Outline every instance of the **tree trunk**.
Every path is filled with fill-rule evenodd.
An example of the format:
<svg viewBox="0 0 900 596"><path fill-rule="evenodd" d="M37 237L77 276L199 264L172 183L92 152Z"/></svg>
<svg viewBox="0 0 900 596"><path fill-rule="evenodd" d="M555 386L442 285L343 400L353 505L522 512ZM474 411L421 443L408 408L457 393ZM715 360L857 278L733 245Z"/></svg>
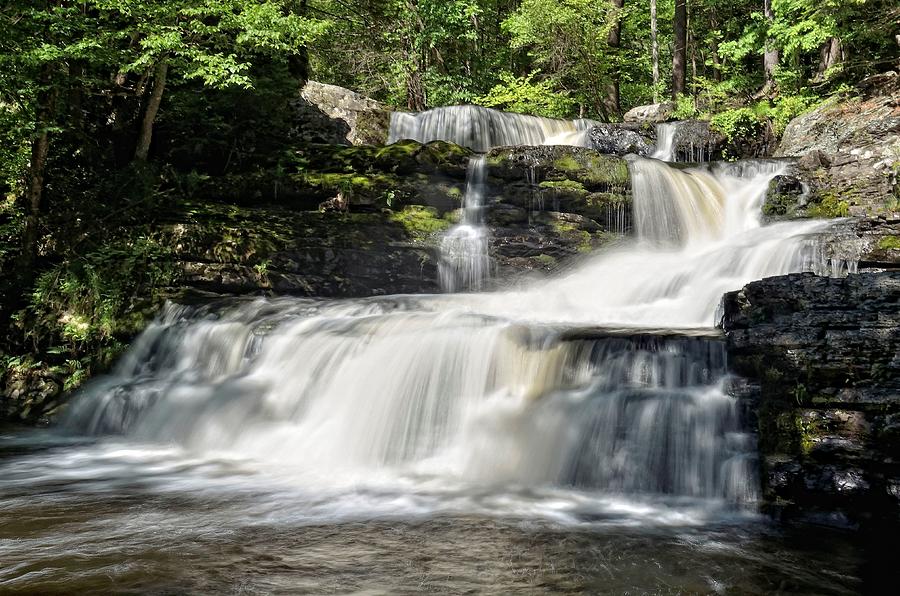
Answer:
<svg viewBox="0 0 900 596"><path fill-rule="evenodd" d="M828 70L840 64L843 60L843 47L840 39L836 37L832 37L823 44L820 49L820 60L816 80L823 81Z"/></svg>
<svg viewBox="0 0 900 596"><path fill-rule="evenodd" d="M606 96L604 102L606 112L610 115L620 115L621 111L620 106L620 67L617 61L611 75L611 79L607 85ZM607 40L607 44L612 51L609 53L614 54L620 46L621 38L621 29L622 9L624 5L624 0L612 0L612 4L616 11L615 21L608 34Z"/></svg>
<svg viewBox="0 0 900 596"><path fill-rule="evenodd" d="M22 249L19 265L27 276L32 271L38 254L39 225L45 168L49 149L49 135L45 127L32 142L28 184L25 196L27 211L23 236Z"/></svg>
<svg viewBox="0 0 900 596"><path fill-rule="evenodd" d="M406 84L407 106L409 110L418 112L425 110L425 99L424 90L420 68L416 65L408 64L406 75Z"/></svg>
<svg viewBox="0 0 900 596"><path fill-rule="evenodd" d="M22 249L19 258L19 278L24 285L30 282L38 254L39 230L44 184L44 176L49 149L50 139L48 130L52 121L57 91L56 87L50 88L55 71L54 65L45 65L41 71L40 82L43 89L39 96L36 122L37 134L32 140L27 184L24 196L26 215L22 239Z"/></svg>
<svg viewBox="0 0 900 596"><path fill-rule="evenodd" d="M424 29L424 24L418 12L418 0L407 0L406 5L408 13L407 17L403 56L406 70L406 86L407 108L412 111L424 111L426 104L424 86L422 78L425 67L424 58L418 48L415 39L421 36Z"/></svg>
<svg viewBox="0 0 900 596"><path fill-rule="evenodd" d="M774 75L780 59L780 55L778 49L774 47L773 41L767 35L764 57L764 71L765 79L764 94L770 92L775 83ZM771 0L764 0L764 16L769 26L774 20L774 13L772 9Z"/></svg>
<svg viewBox="0 0 900 596"><path fill-rule="evenodd" d="M653 102L658 104L659 78L660 80L659 69L659 50L657 24L657 0L650 0L650 18L651 34L652 56L653 95Z"/></svg>
<svg viewBox="0 0 900 596"><path fill-rule="evenodd" d="M153 85L149 99L146 106L136 147L134 157L136 161L146 161L148 157L151 143L154 123L159 109L165 88L168 66L166 59L164 57L157 65L155 71Z"/></svg>
<svg viewBox="0 0 900 596"><path fill-rule="evenodd" d="M686 0L675 0L675 8L673 28L674 30L674 39L672 85L672 98L675 99L685 91L686 67L687 18L687 11Z"/></svg>
<svg viewBox="0 0 900 596"><path fill-rule="evenodd" d="M719 50L718 41L713 38L710 42L710 53L712 64L712 77L714 81L718 83L722 81L722 75L721 64L719 56Z"/></svg>

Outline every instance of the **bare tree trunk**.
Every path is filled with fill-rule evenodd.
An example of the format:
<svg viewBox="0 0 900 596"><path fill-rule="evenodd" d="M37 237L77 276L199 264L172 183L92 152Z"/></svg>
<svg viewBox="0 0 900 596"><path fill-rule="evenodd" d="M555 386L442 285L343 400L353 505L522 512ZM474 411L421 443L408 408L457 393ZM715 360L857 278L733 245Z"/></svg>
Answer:
<svg viewBox="0 0 900 596"><path fill-rule="evenodd" d="M721 64L719 56L719 51L718 42L715 38L710 41L710 53L712 64L712 78L717 83L722 81L722 77Z"/></svg>
<svg viewBox="0 0 900 596"><path fill-rule="evenodd" d="M406 77L406 84L407 106L410 111L421 111L425 110L426 104L421 69L421 62L417 61L418 65L407 64Z"/></svg>
<svg viewBox="0 0 900 596"><path fill-rule="evenodd" d="M425 60L417 49L413 36L420 35L424 29L424 24L418 12L418 0L407 0L406 7L409 12L408 17L406 34L404 42L404 60L406 67L406 84L407 106L410 111L424 111L426 104L424 86L422 78L425 67Z"/></svg>
<svg viewBox="0 0 900 596"><path fill-rule="evenodd" d="M162 58L156 67L153 84L150 96L146 106L136 147L134 159L138 161L146 161L148 157L152 138L154 124L161 102L165 88L168 68L168 64L165 58Z"/></svg>
<svg viewBox="0 0 900 596"><path fill-rule="evenodd" d="M767 37L764 55L764 66L765 84L763 92L765 94L772 90L775 83L774 78L775 71L779 63L780 57L778 49L774 47L773 41ZM768 25L774 21L774 13L772 9L771 0L764 0L764 16Z"/></svg>
<svg viewBox="0 0 900 596"><path fill-rule="evenodd" d="M650 0L650 14L652 57L653 94L653 102L657 103L659 99L658 94L659 81L660 77L659 72L659 49L657 23L657 0Z"/></svg>
<svg viewBox="0 0 900 596"><path fill-rule="evenodd" d="M49 135L45 127L32 142L28 184L25 197L28 211L25 220L22 247L19 264L24 273L31 273L38 254L39 224L44 178L44 172L49 149Z"/></svg>
<svg viewBox="0 0 900 596"><path fill-rule="evenodd" d="M820 60L816 78L819 81L824 80L827 71L841 63L843 60L843 47L840 39L836 37L832 37L823 44L820 49Z"/></svg>
<svg viewBox="0 0 900 596"><path fill-rule="evenodd" d="M614 70L611 74L611 79L607 85L606 96L604 102L605 107L608 114L617 116L621 114L620 103L620 75L619 71L620 67L617 62ZM612 4L616 11L615 22L608 33L607 40L607 44L614 52L619 48L621 41L621 29L622 9L624 5L624 0L612 0Z"/></svg>
<svg viewBox="0 0 900 596"><path fill-rule="evenodd" d="M687 11L686 0L675 0L674 27L674 39L672 85L672 98L675 99L685 91L686 67L687 18Z"/></svg>
<svg viewBox="0 0 900 596"><path fill-rule="evenodd" d="M38 254L39 229L46 163L49 151L50 139L48 130L52 122L57 92L56 88L48 89L51 84L54 73L54 66L48 64L43 67L40 78L40 83L44 89L40 94L36 121L37 135L32 139L27 185L24 197L25 201L26 215L22 239L22 248L18 263L20 280L30 281Z"/></svg>

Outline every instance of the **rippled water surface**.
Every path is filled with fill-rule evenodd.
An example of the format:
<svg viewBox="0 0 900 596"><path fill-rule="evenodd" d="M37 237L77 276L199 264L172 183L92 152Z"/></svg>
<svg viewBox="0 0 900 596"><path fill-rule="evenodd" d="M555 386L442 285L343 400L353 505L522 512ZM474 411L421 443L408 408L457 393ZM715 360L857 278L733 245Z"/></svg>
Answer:
<svg viewBox="0 0 900 596"><path fill-rule="evenodd" d="M416 489L336 487L331 493L309 492L286 476L263 472L246 462L206 457L202 460L173 448L111 442L77 442L50 434L6 429L0 450L0 591L30 593L359 593L372 594L431 593L794 594L847 594L878 590L888 569L872 562L880 551L835 532L778 530L754 515L732 513L711 502L665 501L558 490L543 492L509 487L478 491L468 487L430 489L427 480L417 479Z"/></svg>

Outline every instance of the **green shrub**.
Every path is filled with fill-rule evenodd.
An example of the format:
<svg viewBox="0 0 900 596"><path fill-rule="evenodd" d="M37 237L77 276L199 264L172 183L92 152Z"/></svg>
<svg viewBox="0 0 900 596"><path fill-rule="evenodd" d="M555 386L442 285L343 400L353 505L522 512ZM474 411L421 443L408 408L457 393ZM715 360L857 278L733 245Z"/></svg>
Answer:
<svg viewBox="0 0 900 596"><path fill-rule="evenodd" d="M556 91L554 82L549 79L534 81L536 71L524 77L515 77L507 72L500 75L501 84L495 85L486 95L475 100L480 105L529 115L559 118L563 118L572 114L574 107L574 101L564 92Z"/></svg>

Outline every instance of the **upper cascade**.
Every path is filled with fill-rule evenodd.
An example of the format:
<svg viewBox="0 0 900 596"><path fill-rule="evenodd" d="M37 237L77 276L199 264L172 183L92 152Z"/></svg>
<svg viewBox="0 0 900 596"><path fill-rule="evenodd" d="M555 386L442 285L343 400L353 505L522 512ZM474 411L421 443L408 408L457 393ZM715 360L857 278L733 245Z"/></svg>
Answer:
<svg viewBox="0 0 900 596"><path fill-rule="evenodd" d="M485 152L494 147L524 145L568 145L590 147L591 143L588 134L591 128L601 123L590 119L562 120L505 112L473 105L460 105L437 108L419 113L393 112L391 118L388 143L394 143L400 140L409 139L424 143L441 140L468 147L477 152Z"/></svg>
<svg viewBox="0 0 900 596"><path fill-rule="evenodd" d="M759 216L768 182L783 170L785 164L768 160L750 160L733 164L717 164L686 169L676 169L652 159L630 158L629 165L635 197L634 214L636 234L639 239L665 245L687 245L717 241L760 226Z"/></svg>

